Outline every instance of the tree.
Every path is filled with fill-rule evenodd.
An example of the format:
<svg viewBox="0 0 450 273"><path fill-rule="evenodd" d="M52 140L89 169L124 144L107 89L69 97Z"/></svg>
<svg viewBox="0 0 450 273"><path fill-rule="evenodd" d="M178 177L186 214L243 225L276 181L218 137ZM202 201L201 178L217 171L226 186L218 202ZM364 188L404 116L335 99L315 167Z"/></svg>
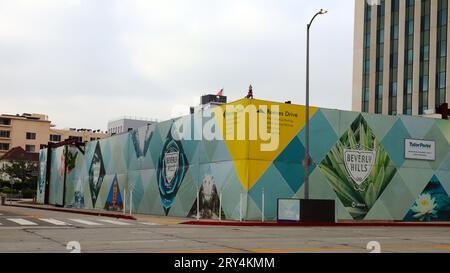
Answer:
<svg viewBox="0 0 450 273"><path fill-rule="evenodd" d="M0 171L6 174L10 177L10 180L16 182L15 188L19 190L26 189L31 189L36 190L37 172L38 166L37 162L17 161L14 160L9 162L2 167Z"/></svg>

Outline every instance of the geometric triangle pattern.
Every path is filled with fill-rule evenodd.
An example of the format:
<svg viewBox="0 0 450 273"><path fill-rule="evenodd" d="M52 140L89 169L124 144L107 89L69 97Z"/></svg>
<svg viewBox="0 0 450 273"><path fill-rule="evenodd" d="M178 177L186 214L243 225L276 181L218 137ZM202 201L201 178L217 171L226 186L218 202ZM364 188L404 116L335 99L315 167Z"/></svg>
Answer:
<svg viewBox="0 0 450 273"><path fill-rule="evenodd" d="M288 146L277 158L273 163L273 165L278 171L282 175L283 182L287 183L293 192L297 192L300 187L303 183L304 173L304 168L301 163L305 157L305 149L303 145L297 137L295 137ZM259 181L257 184L261 183Z"/></svg>
<svg viewBox="0 0 450 273"><path fill-rule="evenodd" d="M381 144L391 159L395 164L397 168L403 165L405 160L404 155L404 139L410 138L409 132L405 127L401 120L402 119L397 119L396 123L393 125L391 129L385 136L381 141Z"/></svg>
<svg viewBox="0 0 450 273"><path fill-rule="evenodd" d="M450 151L450 144L449 146L446 139L444 136L436 125L433 125L430 131L426 133L425 138L427 139L431 139L435 141L437 147L441 147L440 149L436 149L436 151L435 160L431 162L430 163L432 169L437 170L446 158Z"/></svg>

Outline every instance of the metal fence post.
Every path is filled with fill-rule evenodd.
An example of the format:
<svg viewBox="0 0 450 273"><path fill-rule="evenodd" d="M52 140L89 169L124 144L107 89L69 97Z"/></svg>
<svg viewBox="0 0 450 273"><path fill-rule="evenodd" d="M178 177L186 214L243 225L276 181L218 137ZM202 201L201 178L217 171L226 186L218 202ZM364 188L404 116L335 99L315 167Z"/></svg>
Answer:
<svg viewBox="0 0 450 273"><path fill-rule="evenodd" d="M197 193L196 191L197 199L196 205L197 207L197 217L196 215L197 222L200 218L200 214L199 203L199 188L197 184Z"/></svg>
<svg viewBox="0 0 450 273"><path fill-rule="evenodd" d="M221 208L222 204L222 192L220 192L219 199L219 221L221 221L221 214L222 206Z"/></svg>
<svg viewBox="0 0 450 273"><path fill-rule="evenodd" d="M132 213L132 202L133 192L131 189L130 194L130 216Z"/></svg>
<svg viewBox="0 0 450 273"><path fill-rule="evenodd" d="M264 188L262 188L262 222L266 221L265 220L265 195Z"/></svg>
<svg viewBox="0 0 450 273"><path fill-rule="evenodd" d="M123 214L126 214L126 188L124 188L124 193L123 208Z"/></svg>
<svg viewBox="0 0 450 273"><path fill-rule="evenodd" d="M242 205L243 200L242 191L241 189L240 196L240 207L239 211L240 215L240 220L242 223L242 213L243 215L242 211L242 207L243 203Z"/></svg>

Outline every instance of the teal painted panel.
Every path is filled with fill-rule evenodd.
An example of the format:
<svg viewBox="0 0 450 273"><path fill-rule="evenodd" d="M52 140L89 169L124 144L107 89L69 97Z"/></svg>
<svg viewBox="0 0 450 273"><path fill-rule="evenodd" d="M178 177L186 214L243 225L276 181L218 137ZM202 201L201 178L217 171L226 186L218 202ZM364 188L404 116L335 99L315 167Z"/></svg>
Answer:
<svg viewBox="0 0 450 273"><path fill-rule="evenodd" d="M432 169L437 170L444 161L445 160L447 155L450 150L450 146L442 133L436 125L433 125L431 130L425 135L425 139L435 141L436 149L436 160L431 162L430 163Z"/></svg>
<svg viewBox="0 0 450 273"><path fill-rule="evenodd" d="M382 116L377 114L373 114L363 113L362 115L367 122L371 128L375 136L379 139L383 139L393 126L398 119L396 116Z"/></svg>
<svg viewBox="0 0 450 273"><path fill-rule="evenodd" d="M255 185L250 189L249 194L259 209L263 208L262 207L262 195L264 190L265 199L265 217L272 220L276 219L277 213L276 209L277 207L277 200L280 198L293 198L295 193L288 184L275 166L271 165L268 169ZM260 217L257 215L252 215L252 217Z"/></svg>
<svg viewBox="0 0 450 273"><path fill-rule="evenodd" d="M434 119L417 117L409 116L401 116L401 119L403 124L408 131L408 132L411 137L411 138L418 139L424 139L426 134L431 130L431 128L434 124Z"/></svg>
<svg viewBox="0 0 450 273"><path fill-rule="evenodd" d="M388 154L391 159L395 164L397 168L401 167L405 161L404 154L404 140L407 138L411 138L407 130L400 119L398 119L391 129L381 141L381 144Z"/></svg>
<svg viewBox="0 0 450 273"><path fill-rule="evenodd" d="M340 112L337 113L336 110L326 109L320 109L317 111L320 111L326 119L328 123L333 129L336 135L342 135L342 133L340 133Z"/></svg>

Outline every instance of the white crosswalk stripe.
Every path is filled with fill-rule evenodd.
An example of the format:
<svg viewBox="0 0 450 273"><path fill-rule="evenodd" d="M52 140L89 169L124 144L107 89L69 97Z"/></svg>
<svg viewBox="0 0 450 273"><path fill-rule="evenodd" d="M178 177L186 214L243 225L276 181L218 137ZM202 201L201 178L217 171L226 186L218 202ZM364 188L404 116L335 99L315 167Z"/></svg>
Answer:
<svg viewBox="0 0 450 273"><path fill-rule="evenodd" d="M62 221L57 220L52 218L39 218L39 220L55 225L60 226L64 226L71 225Z"/></svg>
<svg viewBox="0 0 450 273"><path fill-rule="evenodd" d="M82 219L68 219L71 221L87 225L94 226L98 226L103 225L103 224L90 221Z"/></svg>
<svg viewBox="0 0 450 273"><path fill-rule="evenodd" d="M99 221L100 221L111 224L120 225L131 225L131 224L119 221L111 220L103 219L99 219Z"/></svg>
<svg viewBox="0 0 450 273"><path fill-rule="evenodd" d="M51 225L58 226L72 226L76 223L89 226L103 226L107 224L122 226L131 226L135 223L148 226L158 226L162 224L151 222L143 222L145 221L140 222L136 221L137 222L128 222L114 219L95 219L95 221L80 218L62 219L59 220L54 218L36 218L37 222L33 222L33 219L28 220L23 218L7 218L5 217L2 224L0 221L0 226L9 226L5 221L6 220L22 226L47 226ZM73 221L75 223L69 223Z"/></svg>
<svg viewBox="0 0 450 273"><path fill-rule="evenodd" d="M38 225L38 224L25 219L19 218L9 218L6 220L12 221L10 222L14 222L20 225L29 226L31 226Z"/></svg>

